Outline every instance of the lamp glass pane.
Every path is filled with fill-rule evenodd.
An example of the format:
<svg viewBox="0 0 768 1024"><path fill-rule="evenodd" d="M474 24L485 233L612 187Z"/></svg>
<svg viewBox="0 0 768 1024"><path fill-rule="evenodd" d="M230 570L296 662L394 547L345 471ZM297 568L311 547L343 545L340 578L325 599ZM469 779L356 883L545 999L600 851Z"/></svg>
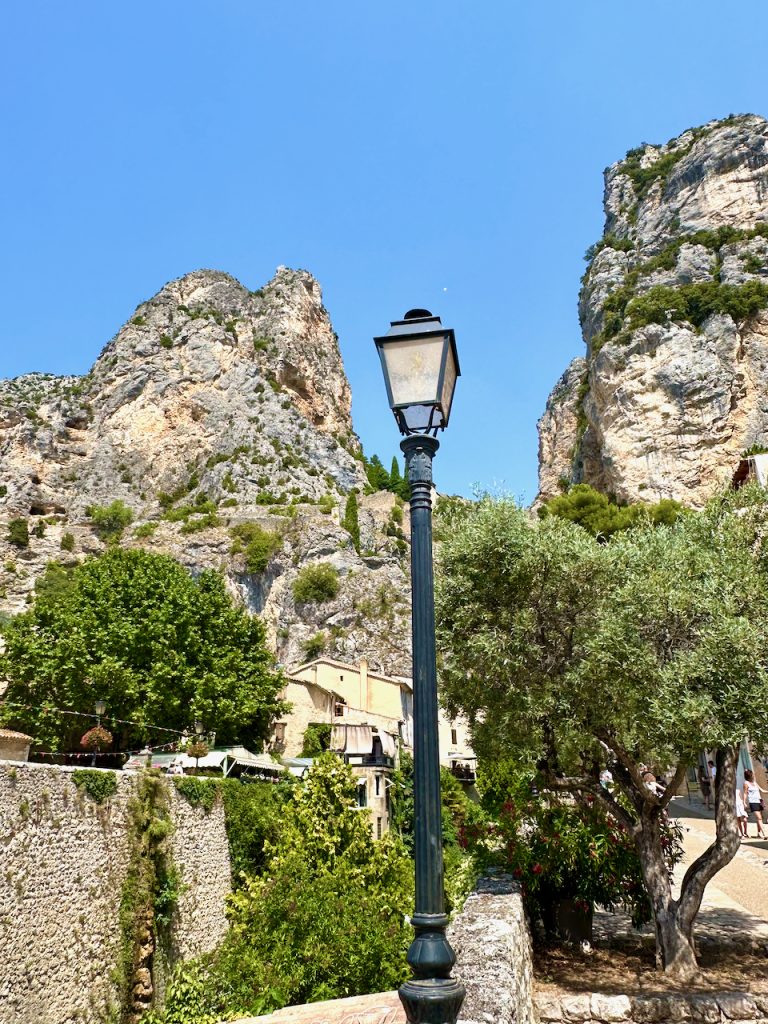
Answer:
<svg viewBox="0 0 768 1024"><path fill-rule="evenodd" d="M457 378L456 367L452 346L449 343L448 347L443 385L441 397L441 403L443 418L448 416L452 400L452 397Z"/></svg>
<svg viewBox="0 0 768 1024"><path fill-rule="evenodd" d="M443 336L431 338L421 338L398 341L388 341L382 345L394 406L423 403L437 403L439 399L437 391L443 347L446 341Z"/></svg>
<svg viewBox="0 0 768 1024"><path fill-rule="evenodd" d="M427 431L430 426L430 416L434 408L432 404L426 405L414 405L401 410L406 424L410 432L417 433L422 433Z"/></svg>

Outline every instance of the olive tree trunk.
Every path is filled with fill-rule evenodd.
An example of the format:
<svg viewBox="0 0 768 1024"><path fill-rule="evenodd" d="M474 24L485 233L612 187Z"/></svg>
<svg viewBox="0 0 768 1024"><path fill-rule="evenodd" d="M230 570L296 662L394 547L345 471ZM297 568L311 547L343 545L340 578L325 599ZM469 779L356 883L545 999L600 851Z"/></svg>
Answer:
<svg viewBox="0 0 768 1024"><path fill-rule="evenodd" d="M730 747L718 751L715 796L716 838L709 848L688 867L683 878L679 898L673 899L671 880L665 863L660 828L665 802L644 801L635 837L645 884L650 901L655 924L658 966L667 974L681 981L690 981L699 973L694 942L693 925L700 908L706 886L713 876L734 857L739 845L738 831L735 813L735 780L738 748Z"/></svg>

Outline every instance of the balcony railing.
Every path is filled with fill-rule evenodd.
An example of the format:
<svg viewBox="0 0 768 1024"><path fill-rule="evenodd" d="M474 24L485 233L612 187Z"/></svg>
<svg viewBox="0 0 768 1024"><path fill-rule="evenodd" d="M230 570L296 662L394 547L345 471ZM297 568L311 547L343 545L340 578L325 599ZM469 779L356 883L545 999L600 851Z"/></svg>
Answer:
<svg viewBox="0 0 768 1024"><path fill-rule="evenodd" d="M468 764L456 762L452 762L450 768L451 774L461 782L472 783L476 782L476 772L474 767Z"/></svg>
<svg viewBox="0 0 768 1024"><path fill-rule="evenodd" d="M344 756L346 763L354 766L377 767L392 769L395 767L395 762L393 757L378 753L363 753L361 754L345 754Z"/></svg>

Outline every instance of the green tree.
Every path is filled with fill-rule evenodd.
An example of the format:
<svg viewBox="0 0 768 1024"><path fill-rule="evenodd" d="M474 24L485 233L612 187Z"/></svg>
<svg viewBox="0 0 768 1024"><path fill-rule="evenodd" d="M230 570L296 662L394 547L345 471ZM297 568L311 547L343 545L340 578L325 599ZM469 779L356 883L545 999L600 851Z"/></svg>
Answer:
<svg viewBox="0 0 768 1024"><path fill-rule="evenodd" d="M283 808L281 830L275 842L265 842L266 862L262 874L246 876L229 901L230 934L215 955L181 967L171 982L164 1012L153 1019L168 1024L211 1024L220 1019L268 1012L282 1006L397 988L408 974L405 955L413 934L404 917L413 910L413 867L399 840L391 835L374 842L369 815L356 806L356 780L350 768L334 754L323 754Z"/></svg>
<svg viewBox="0 0 768 1024"><path fill-rule="evenodd" d="M521 757L539 765L542 784L553 791L568 791L598 800L636 844L655 921L658 954L665 971L687 980L697 972L692 929L707 882L734 856L738 843L733 799L737 746L744 735L765 736L768 725L768 589L761 541L768 517L764 494L745 489L667 526L640 525L598 545L586 531L553 515L534 522L510 502L483 501L471 515L458 522L442 549L439 595L440 642L444 657L442 685L451 711L463 710L475 723L475 746L485 758ZM679 900L673 900L663 852L661 819L700 749L717 749L716 842L685 873ZM666 787L660 795L643 780L643 763L668 771ZM599 773L609 751L618 798L599 785Z"/></svg>
<svg viewBox="0 0 768 1024"><path fill-rule="evenodd" d="M353 489L349 494L346 502L344 516L341 524L347 531L352 539L355 550L359 553L360 549L360 540L359 509L357 496L357 492Z"/></svg>
<svg viewBox="0 0 768 1024"><path fill-rule="evenodd" d="M638 503L630 505L619 505L587 484L577 484L570 487L567 492L551 499L539 508L538 513L541 518L551 515L573 522L581 526L593 535L605 538L643 522L650 522L656 525L673 523L682 512L682 506L674 500L665 499L655 504Z"/></svg>
<svg viewBox="0 0 768 1024"><path fill-rule="evenodd" d="M371 459L365 461L365 469L369 484L373 491L388 490L390 485L390 479L378 456L374 454Z"/></svg>
<svg viewBox="0 0 768 1024"><path fill-rule="evenodd" d="M394 456L392 462L390 474L390 483L388 489L405 501L410 501L410 486L406 474L401 473L398 457Z"/></svg>
<svg viewBox="0 0 768 1024"><path fill-rule="evenodd" d="M108 715L140 723L134 726L109 723L120 749L169 738L148 728L151 724L184 731L196 716L225 744L239 742L259 748L273 717L283 708L277 696L282 684L266 646L264 624L233 604L220 574L204 570L196 579L170 557L115 548L74 568L51 565L38 583L33 606L6 626L6 650L0 661L0 674L10 680L0 718L30 733L47 749L76 749L75 739L83 729L72 717L53 714L51 707L90 713L96 696L107 701Z"/></svg>
<svg viewBox="0 0 768 1024"><path fill-rule="evenodd" d="M272 556L279 550L281 543L281 536L279 532L265 530L258 524L254 522L244 522L233 527L229 532L234 541L230 550L232 554L244 553L246 565L249 573L258 574L263 573L266 569Z"/></svg>

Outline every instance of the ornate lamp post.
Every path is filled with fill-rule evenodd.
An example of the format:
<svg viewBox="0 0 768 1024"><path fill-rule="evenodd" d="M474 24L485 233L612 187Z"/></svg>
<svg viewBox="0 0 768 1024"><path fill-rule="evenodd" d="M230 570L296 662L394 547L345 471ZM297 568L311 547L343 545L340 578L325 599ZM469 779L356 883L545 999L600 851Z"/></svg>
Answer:
<svg viewBox="0 0 768 1024"><path fill-rule="evenodd" d="M414 710L415 910L412 920L416 935L407 955L414 977L400 988L399 994L410 1024L455 1024L465 993L464 987L449 975L456 959L446 936L441 819L440 779L431 512L432 460L440 444L434 435L448 423L456 380L460 373L453 329L446 328L427 310L417 309L407 312L403 320L392 322L388 334L374 339L381 361L390 404L403 437L401 448L405 456L410 487Z"/></svg>

